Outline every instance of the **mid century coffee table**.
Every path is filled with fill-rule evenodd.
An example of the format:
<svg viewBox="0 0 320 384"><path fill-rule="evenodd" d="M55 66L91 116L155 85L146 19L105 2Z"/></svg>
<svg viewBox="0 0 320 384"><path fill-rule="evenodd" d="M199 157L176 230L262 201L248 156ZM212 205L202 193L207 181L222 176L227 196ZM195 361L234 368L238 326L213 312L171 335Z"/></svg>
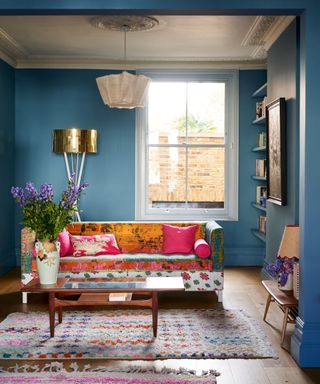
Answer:
<svg viewBox="0 0 320 384"><path fill-rule="evenodd" d="M88 306L93 305L140 306L152 308L153 336L157 337L158 309L158 292L185 291L182 277L148 277L143 279L135 278L121 278L116 279L98 278L58 278L57 284L51 285L41 285L38 279L34 279L21 289L22 292L44 293L48 293L49 297L49 310L50 336L54 338L55 318L55 313L58 309L58 319L60 324L62 321L62 307ZM116 292L126 292L132 294L132 299L128 301L109 301L109 294ZM135 299L135 295L144 295L143 299L138 297ZM78 296L75 300L74 296Z"/></svg>

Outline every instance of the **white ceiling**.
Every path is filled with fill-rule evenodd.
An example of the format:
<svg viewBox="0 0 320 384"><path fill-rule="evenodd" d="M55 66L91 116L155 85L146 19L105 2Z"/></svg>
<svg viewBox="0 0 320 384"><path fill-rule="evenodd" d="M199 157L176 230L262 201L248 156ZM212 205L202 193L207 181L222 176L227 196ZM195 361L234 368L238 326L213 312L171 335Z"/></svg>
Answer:
<svg viewBox="0 0 320 384"><path fill-rule="evenodd" d="M193 63L193 65L206 65L219 62L232 62L240 65L263 66L265 62L267 38L275 40L293 18L271 16L267 17L245 16L155 16L160 24L151 30L140 32L127 32L127 59L126 63L135 67L144 66L152 64L157 65L165 63ZM124 33L120 32L97 29L90 24L91 16L0 16L0 57L16 67L93 67L97 66L106 67L116 67L123 64L124 50Z"/></svg>

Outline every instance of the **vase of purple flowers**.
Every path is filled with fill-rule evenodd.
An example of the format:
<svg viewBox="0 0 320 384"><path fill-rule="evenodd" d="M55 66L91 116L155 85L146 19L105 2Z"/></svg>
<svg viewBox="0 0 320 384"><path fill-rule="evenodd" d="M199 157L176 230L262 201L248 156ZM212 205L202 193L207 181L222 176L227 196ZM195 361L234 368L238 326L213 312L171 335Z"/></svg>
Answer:
<svg viewBox="0 0 320 384"><path fill-rule="evenodd" d="M59 233L63 231L67 224L72 223L73 215L77 210L77 202L82 192L88 186L87 182L77 187L73 175L69 180L67 189L63 192L59 202L53 202L53 189L51 184L42 184L38 191L32 182L27 182L25 188L15 187L11 187L11 194L21 207L23 217L22 224L35 232L36 241L35 245L37 265L40 283L44 285L56 284L59 266L60 245L57 239Z"/></svg>
<svg viewBox="0 0 320 384"><path fill-rule="evenodd" d="M293 290L293 258L283 257L277 256L277 257L274 263L269 264L266 268L270 275L275 278L278 277L278 286L280 290L289 291Z"/></svg>

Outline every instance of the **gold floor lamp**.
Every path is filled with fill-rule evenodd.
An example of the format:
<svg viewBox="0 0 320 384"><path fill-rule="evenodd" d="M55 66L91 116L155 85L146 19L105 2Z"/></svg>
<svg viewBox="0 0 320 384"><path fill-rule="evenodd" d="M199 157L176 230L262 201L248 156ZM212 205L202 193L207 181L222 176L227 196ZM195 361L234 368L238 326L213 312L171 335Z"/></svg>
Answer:
<svg viewBox="0 0 320 384"><path fill-rule="evenodd" d="M97 153L97 131L93 129L89 129L85 130L77 128L69 128L67 129L58 129L53 131L52 149L54 153L63 153L65 162L68 179L68 181L73 173L74 176L75 185L80 186L84 165L86 153ZM73 220L81 222L79 211L77 211Z"/></svg>

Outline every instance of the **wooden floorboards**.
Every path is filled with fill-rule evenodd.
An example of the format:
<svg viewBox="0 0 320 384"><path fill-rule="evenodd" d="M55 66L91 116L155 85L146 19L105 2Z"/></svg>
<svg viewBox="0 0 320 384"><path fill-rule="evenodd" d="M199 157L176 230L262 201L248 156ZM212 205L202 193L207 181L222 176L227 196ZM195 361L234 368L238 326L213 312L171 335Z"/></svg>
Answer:
<svg viewBox="0 0 320 384"><path fill-rule="evenodd" d="M320 368L314 369L300 369L290 355L290 337L293 331L293 325L288 324L285 342L285 350L280 347L280 342L283 312L272 302L267 316L268 324L262 320L267 294L261 284L260 269L253 267L244 267L240 268L225 268L225 284L223 304L217 302L216 296L209 293L199 293L167 294L160 295L159 302L159 308L211 308L223 306L228 309L242 309L248 314L258 320L280 359L260 359L244 360L240 359L214 360L170 360L150 362L136 361L132 362L114 361L107 362L103 361L89 362L93 365L121 366L130 364L135 365L154 366L159 369L165 366L173 368L184 367L188 369L194 369L199 373L203 370L214 369L222 373L218 378L218 384L291 384L320 383ZM15 269L4 276L0 278L0 320L2 320L10 313L18 311L22 312L38 310L47 310L47 304L45 295L37 294L29 295L29 304L21 304L20 281L19 270ZM0 366L11 364L7 362L0 361ZM81 361L77 361L81 366Z"/></svg>

